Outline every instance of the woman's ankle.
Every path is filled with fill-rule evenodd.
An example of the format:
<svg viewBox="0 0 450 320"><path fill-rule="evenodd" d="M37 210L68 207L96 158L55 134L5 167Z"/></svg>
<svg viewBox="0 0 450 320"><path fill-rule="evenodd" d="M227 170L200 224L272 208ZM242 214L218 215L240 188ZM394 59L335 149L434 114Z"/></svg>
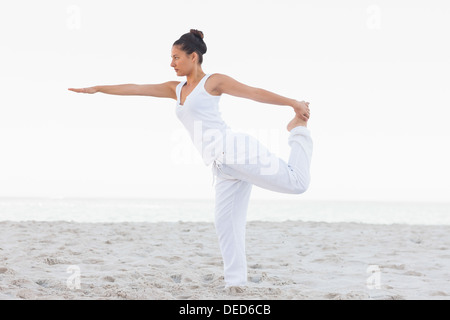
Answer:
<svg viewBox="0 0 450 320"><path fill-rule="evenodd" d="M294 128L300 126L307 127L307 121L304 120L296 116L288 123L287 128L287 129L289 132Z"/></svg>

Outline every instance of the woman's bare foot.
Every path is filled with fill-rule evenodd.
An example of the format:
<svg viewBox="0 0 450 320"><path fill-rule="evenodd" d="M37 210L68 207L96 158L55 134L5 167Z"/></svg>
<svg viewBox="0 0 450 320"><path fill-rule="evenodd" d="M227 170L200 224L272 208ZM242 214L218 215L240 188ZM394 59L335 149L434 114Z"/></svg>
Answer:
<svg viewBox="0 0 450 320"><path fill-rule="evenodd" d="M292 129L298 126L302 126L307 127L307 121L304 120L300 118L296 115L288 124L287 126L287 130L290 132Z"/></svg>

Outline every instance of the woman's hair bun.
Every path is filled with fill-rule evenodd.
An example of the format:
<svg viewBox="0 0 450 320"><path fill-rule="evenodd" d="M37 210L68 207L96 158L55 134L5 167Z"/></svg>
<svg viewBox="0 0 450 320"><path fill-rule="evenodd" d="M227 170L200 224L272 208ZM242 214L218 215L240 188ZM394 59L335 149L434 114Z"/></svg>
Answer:
<svg viewBox="0 0 450 320"><path fill-rule="evenodd" d="M190 29L190 33L191 33L203 40L204 36L203 32L199 30L195 29Z"/></svg>
<svg viewBox="0 0 450 320"><path fill-rule="evenodd" d="M199 56L199 63L201 64L203 60L202 55L207 52L207 47L203 39L203 32L196 29L190 29L190 32L183 34L178 40L174 42L173 46L180 46L181 50L185 51L187 54L191 54L196 51Z"/></svg>

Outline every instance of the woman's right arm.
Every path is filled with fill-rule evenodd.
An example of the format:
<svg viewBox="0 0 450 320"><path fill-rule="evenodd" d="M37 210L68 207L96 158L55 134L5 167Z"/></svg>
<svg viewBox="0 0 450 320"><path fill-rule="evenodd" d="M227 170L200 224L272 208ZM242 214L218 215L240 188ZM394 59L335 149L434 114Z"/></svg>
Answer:
<svg viewBox="0 0 450 320"><path fill-rule="evenodd" d="M177 99L176 94L176 86L180 83L177 81L170 81L165 83L157 84L143 84L145 85L132 84L110 85L96 86L84 88L69 88L68 90L79 93L86 93L91 94L99 92L107 94L120 95L130 95L151 96L156 97Z"/></svg>

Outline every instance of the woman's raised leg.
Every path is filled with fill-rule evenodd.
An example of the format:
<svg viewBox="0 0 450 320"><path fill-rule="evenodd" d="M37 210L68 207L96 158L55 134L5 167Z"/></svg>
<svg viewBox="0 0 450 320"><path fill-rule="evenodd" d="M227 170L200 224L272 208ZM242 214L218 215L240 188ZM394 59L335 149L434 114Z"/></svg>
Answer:
<svg viewBox="0 0 450 320"><path fill-rule="evenodd" d="M310 167L313 145L309 129L303 125L297 125L303 123L298 119L294 118L287 127L291 131L287 142L291 148L289 159L287 163L270 152L260 143L255 138L248 136L250 146L247 151L257 149L257 152L246 152L246 162L241 161L239 162L232 160L236 157L225 154L224 159L217 164L221 172L237 179L245 181L265 189L283 193L298 194L305 192L309 186L310 180Z"/></svg>

